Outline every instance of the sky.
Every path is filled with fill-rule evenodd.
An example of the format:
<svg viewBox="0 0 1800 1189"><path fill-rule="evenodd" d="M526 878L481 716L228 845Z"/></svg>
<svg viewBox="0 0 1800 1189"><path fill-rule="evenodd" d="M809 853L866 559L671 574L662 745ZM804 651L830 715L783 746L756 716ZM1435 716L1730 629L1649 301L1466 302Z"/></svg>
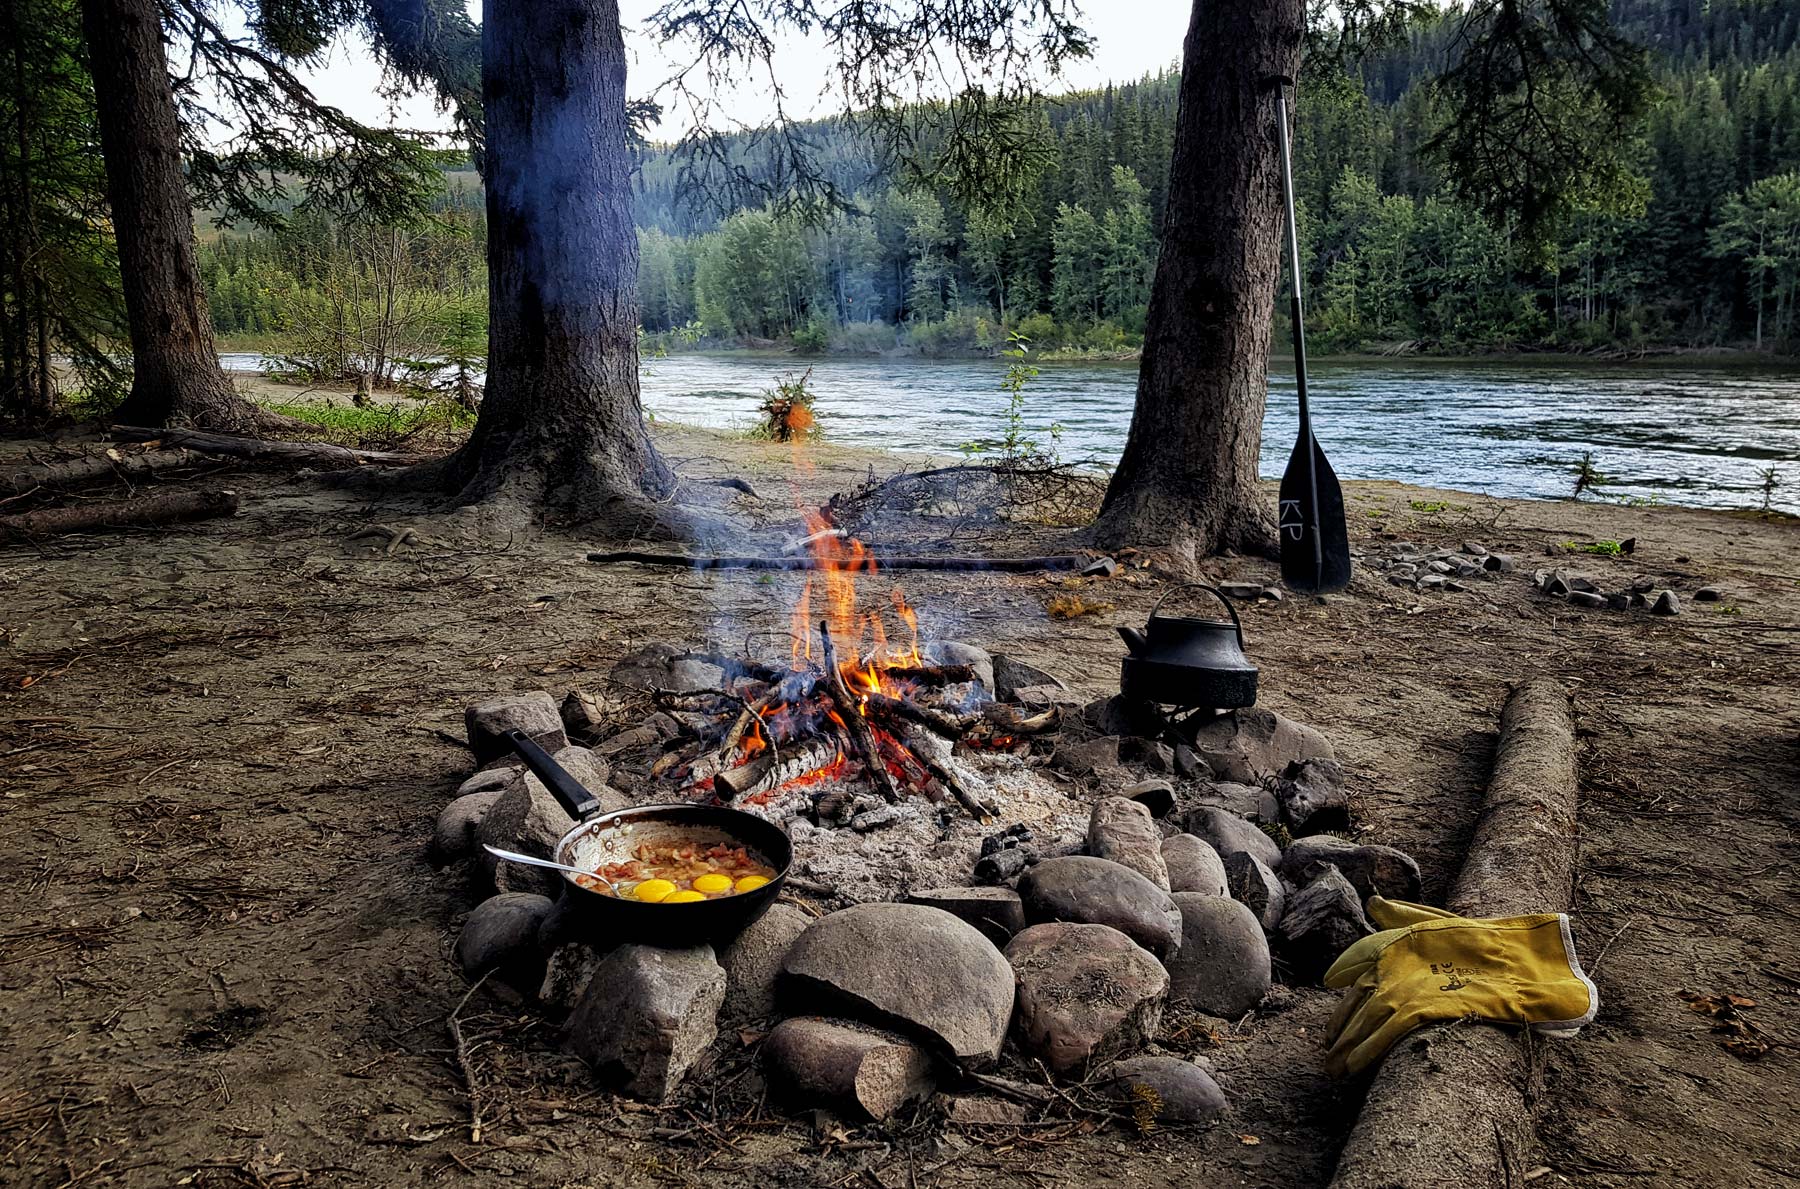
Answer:
<svg viewBox="0 0 1800 1189"><path fill-rule="evenodd" d="M1192 0L1088 0L1083 5L1085 26L1094 39L1094 57L1071 65L1059 79L1045 80L1045 90L1053 92L1094 88L1109 82L1130 81L1177 63ZM304 73L320 99L339 107L365 123L423 129L444 129L448 122L434 112L431 100L419 96L394 108L376 94L377 71L364 45L348 40L333 49L324 65ZM803 80L824 79L832 63L825 47L793 38L778 49L777 67L789 90L789 114L798 118L833 115L836 109L829 99L816 99L817 85ZM631 63L629 89L632 97L646 97L672 72L677 60L637 29L662 0L620 0ZM754 85L746 84L715 98L738 120L752 125L773 114L772 101ZM657 140L676 140L687 128L681 114L673 110L651 134Z"/></svg>

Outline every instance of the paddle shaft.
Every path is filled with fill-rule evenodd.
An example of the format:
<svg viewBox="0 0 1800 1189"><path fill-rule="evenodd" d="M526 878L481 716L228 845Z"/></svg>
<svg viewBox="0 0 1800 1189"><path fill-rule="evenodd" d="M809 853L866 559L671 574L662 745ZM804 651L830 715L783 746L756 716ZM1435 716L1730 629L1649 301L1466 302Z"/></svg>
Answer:
<svg viewBox="0 0 1800 1189"><path fill-rule="evenodd" d="M1287 109L1285 99L1286 82L1278 84L1276 96L1278 142L1281 160L1281 175L1286 217L1287 243L1292 283L1290 307L1299 414L1299 435L1304 448L1310 494L1311 522L1309 526L1319 583L1323 584L1324 562L1319 517L1319 502L1315 456L1316 446L1312 433L1308 401L1304 335L1301 271Z"/></svg>

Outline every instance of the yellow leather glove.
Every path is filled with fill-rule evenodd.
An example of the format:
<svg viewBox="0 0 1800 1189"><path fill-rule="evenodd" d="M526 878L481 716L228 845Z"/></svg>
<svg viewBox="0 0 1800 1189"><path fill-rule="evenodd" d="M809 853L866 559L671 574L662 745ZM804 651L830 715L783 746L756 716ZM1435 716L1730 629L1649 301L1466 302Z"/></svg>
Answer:
<svg viewBox="0 0 1800 1189"><path fill-rule="evenodd" d="M1398 1038L1430 1023L1476 1018L1496 1023L1526 1025L1549 1034L1570 1035L1593 1019L1598 1003L1597 992L1578 964L1564 913L1493 919L1462 918L1438 909L1375 897L1366 906L1370 920L1384 929L1349 946L1324 976L1326 985L1346 992L1327 1029L1331 1044L1325 1063L1327 1071L1338 1076L1357 1074L1376 1062Z"/></svg>

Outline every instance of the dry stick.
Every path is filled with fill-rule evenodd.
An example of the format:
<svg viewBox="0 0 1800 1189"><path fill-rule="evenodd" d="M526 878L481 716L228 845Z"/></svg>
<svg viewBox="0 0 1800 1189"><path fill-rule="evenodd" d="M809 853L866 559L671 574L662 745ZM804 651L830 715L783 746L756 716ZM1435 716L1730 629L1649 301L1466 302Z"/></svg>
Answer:
<svg viewBox="0 0 1800 1189"><path fill-rule="evenodd" d="M153 526L234 515L240 506L236 493L229 491L194 491L185 489L158 493L134 499L47 509L0 518L0 540L131 527Z"/></svg>
<svg viewBox="0 0 1800 1189"><path fill-rule="evenodd" d="M833 559L822 560L811 557L693 556L632 551L588 552L587 561L601 564L627 563L698 570L727 569L792 571L836 568L840 564ZM877 558L877 570L908 570L1026 572L1072 570L1087 564L1086 560L1077 556L1062 555L1024 558L987 558L948 556L902 556Z"/></svg>
<svg viewBox="0 0 1800 1189"><path fill-rule="evenodd" d="M466 1039L461 1028L459 1017L461 1011L473 995L485 982L492 970L482 975L469 989L447 1019L448 1030L455 1047L455 1054L458 1065L463 1075L469 1101L470 1121L470 1143L481 1143L483 1126L481 1114L478 1084Z"/></svg>
<svg viewBox="0 0 1800 1189"><path fill-rule="evenodd" d="M1541 1073L1541 1056L1529 1031L1462 1023L1424 1028L1398 1041L1378 1069L1357 1122L1340 1155L1332 1189L1382 1189L1397 1185L1454 1184L1465 1188L1514 1186L1528 1165L1537 1139L1531 1109ZM1451 910L1469 916L1505 916L1567 910L1571 896L1576 844L1577 796L1573 716L1567 691L1553 679L1537 678L1518 686L1506 701L1493 774L1465 863L1449 900Z"/></svg>
<svg viewBox="0 0 1800 1189"><path fill-rule="evenodd" d="M820 626L825 681L832 698L837 702L852 743L867 768L871 783L890 804L899 800L899 792L888 769L875 744L871 731L858 703L849 692L838 665L828 621L821 621Z"/></svg>
<svg viewBox="0 0 1800 1189"><path fill-rule="evenodd" d="M57 463L34 466L0 474L0 490L22 493L44 488L64 488L102 482L146 479L161 471L218 464L215 460L187 450L170 449L142 451L135 453L95 455Z"/></svg>

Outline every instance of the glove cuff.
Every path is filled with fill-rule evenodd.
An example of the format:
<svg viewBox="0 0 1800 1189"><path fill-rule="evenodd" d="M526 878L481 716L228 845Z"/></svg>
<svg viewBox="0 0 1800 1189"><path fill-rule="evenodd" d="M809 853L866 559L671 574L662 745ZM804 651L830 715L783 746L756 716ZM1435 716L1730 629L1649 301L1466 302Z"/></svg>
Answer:
<svg viewBox="0 0 1800 1189"><path fill-rule="evenodd" d="M1599 998L1597 987L1581 966L1573 939L1568 914L1556 913L1561 939L1569 970L1587 989L1588 1009L1578 1017L1569 1020L1535 1022L1529 1025L1532 1031L1549 1036L1565 1038L1574 1036L1580 1029L1594 1020L1598 1012Z"/></svg>

